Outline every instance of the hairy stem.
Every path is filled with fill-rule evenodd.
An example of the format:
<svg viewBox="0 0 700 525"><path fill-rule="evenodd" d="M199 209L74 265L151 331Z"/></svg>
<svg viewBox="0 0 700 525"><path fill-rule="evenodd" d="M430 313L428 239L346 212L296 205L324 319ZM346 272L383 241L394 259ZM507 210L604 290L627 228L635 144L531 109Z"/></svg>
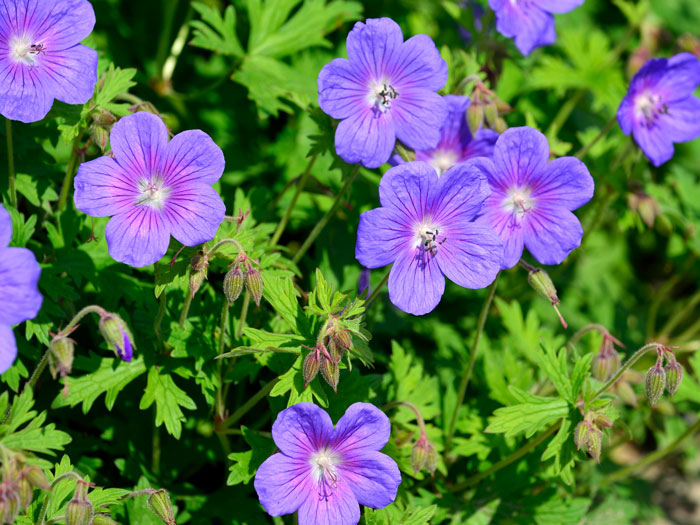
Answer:
<svg viewBox="0 0 700 525"><path fill-rule="evenodd" d="M346 180L343 186L339 191L331 207L328 211L316 225L293 258L293 262L296 264L304 256L315 240L335 213L340 205L343 196L349 188L356 178L360 171L360 167L359 165L355 167Z"/></svg>
<svg viewBox="0 0 700 525"><path fill-rule="evenodd" d="M245 325L250 302L250 295L246 289L244 297L240 315L236 331L236 339L241 339Z"/></svg>
<svg viewBox="0 0 700 525"><path fill-rule="evenodd" d="M489 288L487 297L483 305L478 319L477 328L472 346L468 363L463 373L459 387L457 402L451 418L445 443L445 458L449 457L448 456L454 435L459 411L463 403L470 378L476 359L479 344L485 324L496 290L500 273L498 274Z"/></svg>
<svg viewBox="0 0 700 525"><path fill-rule="evenodd" d="M189 310L193 299L193 295L191 291L190 291L188 287L185 291L185 298L181 313L179 320L179 326L181 329L184 325L187 319Z"/></svg>
<svg viewBox="0 0 700 525"><path fill-rule="evenodd" d="M215 414L219 419L223 419L225 402L223 393L224 391L222 368L223 370L223 363L220 358L217 362L217 373L219 380L219 385L217 389L216 397ZM222 355L224 353L225 345L226 329L228 322L228 318L229 310L228 301L225 299L222 306L220 329L220 336L218 350L218 355Z"/></svg>
<svg viewBox="0 0 700 525"><path fill-rule="evenodd" d="M244 252L243 246L235 239L231 238L226 238L216 243L212 248L208 250L206 254L207 258L211 258L222 246L227 245L234 245L240 253Z"/></svg>
<svg viewBox="0 0 700 525"><path fill-rule="evenodd" d="M632 366L649 351L653 349L656 350L661 344L654 342L645 345L636 351L607 383L596 392L590 400L590 402L596 399L616 383L624 373L628 369Z"/></svg>
<svg viewBox="0 0 700 525"><path fill-rule="evenodd" d="M565 345L567 348L571 348L576 344L588 333L593 331L597 331L603 335L610 334L606 327L600 324L595 323L591 323L578 330L569 340Z"/></svg>
<svg viewBox="0 0 700 525"><path fill-rule="evenodd" d="M377 297L384 287L388 282L390 275L391 270L388 270L380 282L375 288L367 299L365 303L365 307L368 307Z"/></svg>
<svg viewBox="0 0 700 525"><path fill-rule="evenodd" d="M243 405L236 410L231 416L221 423L221 428L226 429L234 424L249 411L260 401L267 396L277 383L279 382L279 378L275 378L264 386L263 388L252 397Z"/></svg>
<svg viewBox="0 0 700 525"><path fill-rule="evenodd" d="M8 179L10 203L12 207L17 208L18 202L16 188L16 176L14 162L14 151L13 144L12 125L11 120L6 118L5 120L6 128L6 133L8 160Z"/></svg>
<svg viewBox="0 0 700 525"><path fill-rule="evenodd" d="M396 407L403 406L408 408L414 413L421 435L426 435L426 429L424 419L421 413L415 405L409 402L403 401L396 401L388 403L382 407L384 411L385 410Z"/></svg>
<svg viewBox="0 0 700 525"><path fill-rule="evenodd" d="M65 209L72 184L73 178L76 172L77 167L83 154L80 149L84 128L81 128L73 142L71 154L67 167L57 207L57 211L60 213Z"/></svg>
<svg viewBox="0 0 700 525"><path fill-rule="evenodd" d="M317 152L310 159L306 168L299 181L295 192L289 205L286 210L271 239L270 244L273 246L277 244L283 233L294 209L298 200L304 189L308 178L319 155Z"/></svg>

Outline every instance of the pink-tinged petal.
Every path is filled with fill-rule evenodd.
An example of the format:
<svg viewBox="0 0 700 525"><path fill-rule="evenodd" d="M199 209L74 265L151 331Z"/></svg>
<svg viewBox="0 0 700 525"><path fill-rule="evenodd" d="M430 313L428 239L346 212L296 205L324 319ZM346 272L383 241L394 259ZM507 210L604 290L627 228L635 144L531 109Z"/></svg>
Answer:
<svg viewBox="0 0 700 525"><path fill-rule="evenodd" d="M390 301L402 311L415 315L423 315L432 311L439 303L445 288L445 280L435 258L428 253L415 248L401 252L391 270L388 285Z"/></svg>
<svg viewBox="0 0 700 525"><path fill-rule="evenodd" d="M225 167L225 159L221 149L205 132L198 130L189 130L180 133L173 138L166 147L164 156L160 159L160 172L164 177L165 186L195 183L205 184L210 186L220 179Z"/></svg>
<svg viewBox="0 0 700 525"><path fill-rule="evenodd" d="M330 449L345 456L371 451L379 451L387 444L390 435L391 427L389 419L384 413L372 404L359 402L351 405L337 423L332 435Z"/></svg>
<svg viewBox="0 0 700 525"><path fill-rule="evenodd" d="M219 194L212 187L201 184L181 184L173 188L171 193L168 197L163 212L169 222L172 234L178 241L187 246L194 246L213 239L220 225L224 219L226 208Z"/></svg>
<svg viewBox="0 0 700 525"><path fill-rule="evenodd" d="M324 447L328 442L333 431L332 421L324 410L312 403L303 402L292 406L280 412L272 428L273 440L282 453L290 457L308 461L312 453Z"/></svg>
<svg viewBox="0 0 700 525"><path fill-rule="evenodd" d="M558 206L546 207L539 204L535 209L528 213L522 223L525 245L530 252L541 264L554 265L562 263L572 251L580 245L583 233L581 225L577 217L570 211Z"/></svg>
<svg viewBox="0 0 700 525"><path fill-rule="evenodd" d="M594 189L594 182L586 165L578 159L573 157L561 157L547 164L545 168L532 177L532 196L535 200L536 204L543 203L554 206L560 206L572 211L586 204L593 197Z"/></svg>
<svg viewBox="0 0 700 525"><path fill-rule="evenodd" d="M381 179L379 189L380 201L383 207L390 207L396 210L406 218L405 223L410 224L420 223L431 208L431 189L436 186L438 179L435 169L425 162L417 161L396 166L387 171Z"/></svg>
<svg viewBox="0 0 700 525"><path fill-rule="evenodd" d="M258 469L255 476L254 485L260 501L267 513L273 516L280 516L296 512L308 496L313 492L315 488L311 478L311 465L308 460L306 461L291 458L283 454L277 453L268 458Z"/></svg>
<svg viewBox="0 0 700 525"><path fill-rule="evenodd" d="M700 99L693 96L681 100L669 103L667 113L659 115L657 125L663 129L669 140L676 142L685 142L693 140L700 136Z"/></svg>
<svg viewBox="0 0 700 525"><path fill-rule="evenodd" d="M352 164L361 164L368 168L376 168L388 161L394 148L396 136L394 122L390 112L382 113L372 108L367 108L341 121L337 127L335 137L335 145L338 155L346 162Z"/></svg>
<svg viewBox="0 0 700 525"><path fill-rule="evenodd" d="M369 76L353 65L348 59L336 58L322 68L318 78L319 105L324 112L334 118L339 119L347 118L360 109L371 105L375 102L368 99L371 93Z"/></svg>
<svg viewBox="0 0 700 525"><path fill-rule="evenodd" d="M657 168L672 158L674 154L674 148L673 143L663 129L658 126L647 127L641 125L635 127L633 131L634 139L649 159Z"/></svg>
<svg viewBox="0 0 700 525"><path fill-rule="evenodd" d="M438 145L441 137L440 131L447 119L448 113L446 101L436 93L423 89L401 89L398 98L394 100L390 111L395 124L396 136L400 141L409 147L418 150L434 148Z"/></svg>
<svg viewBox="0 0 700 525"><path fill-rule="evenodd" d="M403 95L402 90L417 89L424 89L436 92L445 86L448 76L448 68L447 64L440 54L433 40L428 35L417 35L410 38L399 48L398 53L395 53L385 61L387 78L399 92L399 97Z"/></svg>
<svg viewBox="0 0 700 525"><path fill-rule="evenodd" d="M0 203L0 250L8 246L12 238L12 223L10 214Z"/></svg>
<svg viewBox="0 0 700 525"><path fill-rule="evenodd" d="M113 127L110 136L110 141L114 157L123 169L136 176L149 178L156 173L159 167L159 159L165 155L168 142L168 134L166 126L160 118L152 113L138 112L121 118Z"/></svg>
<svg viewBox="0 0 700 525"><path fill-rule="evenodd" d="M17 350L15 337L11 328L4 324L0 324L0 375L9 369L15 360L17 355Z"/></svg>
<svg viewBox="0 0 700 525"><path fill-rule="evenodd" d="M470 222L457 222L445 227L444 234L447 240L439 246L436 259L442 272L448 278L460 286L471 289L478 289L486 287L493 282L501 268L503 257L503 244L501 240L492 228L485 224Z"/></svg>
<svg viewBox="0 0 700 525"><path fill-rule="evenodd" d="M584 4L584 0L534 0L534 4L538 6L541 9L553 13L565 13L573 10Z"/></svg>
<svg viewBox="0 0 700 525"><path fill-rule="evenodd" d="M71 47L85 39L93 30L95 23L95 16L93 8L90 2L86 0L25 0L19 2L15 2L15 6L26 5L26 17L23 24L27 31L34 39L36 43L43 43L49 51L55 50L60 51Z"/></svg>
<svg viewBox="0 0 700 525"><path fill-rule="evenodd" d="M89 101L93 94L95 85L97 81L97 67L98 57L96 51L83 45L76 45L67 49L48 53L44 56L40 54L38 67L38 71L48 79L45 83L51 91L52 97L68 104L83 104Z"/></svg>
<svg viewBox="0 0 700 525"><path fill-rule="evenodd" d="M378 208L361 213L357 234L357 240L355 252L356 259L367 268L379 268L393 263L402 249L411 241L414 235L406 218L393 208Z"/></svg>
<svg viewBox="0 0 700 525"><path fill-rule="evenodd" d="M451 168L439 178L434 190L434 196L431 203L432 216L436 223L448 228L451 221L455 220L464 221L472 220L481 210L485 200L491 193L487 179L478 167L464 163Z"/></svg>
<svg viewBox="0 0 700 525"><path fill-rule="evenodd" d="M42 297L38 289L37 284L41 273L41 269L33 253L29 250L24 248L11 247L0 249L0 322L13 325L35 317L41 308L42 302Z"/></svg>
<svg viewBox="0 0 700 525"><path fill-rule="evenodd" d="M664 101L669 102L680 101L692 95L700 84L700 59L691 53L680 53L667 60L663 58L663 72L656 85L656 90L663 94Z"/></svg>
<svg viewBox="0 0 700 525"><path fill-rule="evenodd" d="M348 457L339 467L342 479L347 482L359 503L365 506L377 509L386 507L395 500L398 488L401 482L401 474L395 461L387 455L373 451L363 451L362 453Z"/></svg>
<svg viewBox="0 0 700 525"><path fill-rule="evenodd" d="M162 258L167 251L170 239L170 226L164 219L162 213L150 207L141 205L134 207L125 213L121 213L111 218L106 227L105 236L108 246L110 255L116 260L134 267L143 267L154 263Z"/></svg>
<svg viewBox="0 0 700 525"><path fill-rule="evenodd" d="M381 18L377 19L367 19L365 23L357 21L347 38L347 50L349 59L361 68L362 73L369 75L375 80L380 80L384 77L386 65L398 53L403 41L403 36L400 28L396 22L389 18Z"/></svg>
<svg viewBox="0 0 700 525"><path fill-rule="evenodd" d="M481 224L485 224L497 234L503 243L503 258L501 262L501 269L508 269L514 267L518 262L521 257L524 248L523 231L522 227L516 224L513 220L512 212L506 210L502 205L506 195L499 193L494 193L486 201L483 209L485 213L479 217L476 222Z"/></svg>
<svg viewBox="0 0 700 525"><path fill-rule="evenodd" d="M492 188L497 187L507 188L527 184L531 176L544 168L548 161L550 153L548 141L542 133L530 127L509 128L500 136L495 146L493 161L496 170L488 170L487 177ZM490 166L482 163L481 166Z"/></svg>
<svg viewBox="0 0 700 525"><path fill-rule="evenodd" d="M38 121L44 118L51 108L53 101L49 88L48 78L40 74L37 67L26 67L21 64L17 64L8 59L0 59L0 114L9 119L29 123Z"/></svg>
<svg viewBox="0 0 700 525"><path fill-rule="evenodd" d="M335 487L331 490L327 487L321 487L318 483L314 483L315 489L309 494L299 510L298 519L299 525L356 525L361 517L358 503L348 483L340 478ZM332 493L327 497L321 497L324 491Z"/></svg>
<svg viewBox="0 0 700 525"><path fill-rule="evenodd" d="M132 175L124 171L120 165L111 157L102 157L81 164L74 181L74 200L76 208L92 217L105 217L127 212L138 200L137 182Z"/></svg>

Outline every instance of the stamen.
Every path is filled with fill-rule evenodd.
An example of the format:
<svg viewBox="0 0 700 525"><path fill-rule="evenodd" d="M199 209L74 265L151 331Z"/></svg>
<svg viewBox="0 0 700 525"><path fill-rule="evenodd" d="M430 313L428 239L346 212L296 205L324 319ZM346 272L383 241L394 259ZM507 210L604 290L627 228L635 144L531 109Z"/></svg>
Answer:
<svg viewBox="0 0 700 525"><path fill-rule="evenodd" d="M657 118L661 115L668 114L668 105L663 102L660 95L648 92L646 92L636 97L634 104L635 115L642 125L648 128L653 127Z"/></svg>
<svg viewBox="0 0 700 525"><path fill-rule="evenodd" d="M504 208L512 214L509 223L509 228L519 228L522 221L526 214L534 209L534 200L530 195L530 190L526 187L520 188L513 188L509 191L507 196L503 203Z"/></svg>
<svg viewBox="0 0 700 525"><path fill-rule="evenodd" d="M312 454L310 461L312 468L312 473L319 485L319 501L323 500L327 500L333 495L333 491L338 488L339 477L337 467L341 460L340 456L326 447Z"/></svg>
<svg viewBox="0 0 700 525"><path fill-rule="evenodd" d="M158 210L162 210L164 208L165 202L170 193L170 189L164 186L164 180L160 175L156 175L149 179L142 178L138 182L139 195L136 202L137 205L145 205L150 206Z"/></svg>
<svg viewBox="0 0 700 525"><path fill-rule="evenodd" d="M373 104L375 111L383 113L389 110L391 105L391 101L399 97L399 93L390 83L386 82L377 83L372 90L372 94L369 101Z"/></svg>

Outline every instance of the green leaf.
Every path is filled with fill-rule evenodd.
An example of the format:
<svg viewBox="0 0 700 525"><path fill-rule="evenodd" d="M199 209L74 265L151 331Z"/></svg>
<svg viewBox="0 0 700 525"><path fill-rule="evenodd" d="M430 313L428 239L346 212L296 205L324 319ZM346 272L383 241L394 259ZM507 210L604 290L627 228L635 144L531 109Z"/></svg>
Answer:
<svg viewBox="0 0 700 525"><path fill-rule="evenodd" d="M186 419L180 407L190 410L196 409L196 404L186 393L177 386L171 376L165 372L159 371L157 367L150 367L146 389L140 403L139 409L146 409L156 402L156 426L160 426L164 423L168 432L177 439L181 436L182 424Z"/></svg>
<svg viewBox="0 0 700 525"><path fill-rule="evenodd" d="M484 432L491 433L504 433L507 438L521 433L525 433L525 437L530 437L535 433L545 428L551 423L566 416L569 410L569 404L563 399L535 396L511 387L511 391L522 399L527 399L527 401L516 405L497 409L489 420L489 424Z"/></svg>
<svg viewBox="0 0 700 525"><path fill-rule="evenodd" d="M546 348L543 344L538 351L538 356L540 365L545 373L555 386L561 397L571 403L575 403L576 399L568 373L567 358L567 352L566 348L561 348L558 354L550 348Z"/></svg>
<svg viewBox="0 0 700 525"><path fill-rule="evenodd" d="M227 481L227 485L246 484L254 477L257 470L263 462L275 452L276 447L272 439L260 435L242 425L241 429L245 440L252 449L245 452L237 452L231 453L228 457L232 462L230 469L230 474Z"/></svg>
<svg viewBox="0 0 700 525"><path fill-rule="evenodd" d="M201 15L202 19L190 22L194 29L194 36L191 42L192 45L226 55L240 57L245 55L236 33L236 13L233 6L227 6L223 18L216 7L212 7L200 2L192 2L192 7Z"/></svg>
<svg viewBox="0 0 700 525"><path fill-rule="evenodd" d="M300 355L290 369L279 378L279 382L275 385L270 393L270 397L276 397L284 395L291 391L287 406L291 406L300 402L313 402L314 397L322 407L328 407L328 399L320 383L320 376L315 379L306 387L304 385L304 379L302 370L303 362L303 356Z"/></svg>
<svg viewBox="0 0 700 525"><path fill-rule="evenodd" d="M295 333L300 334L298 321L302 318L306 321L304 314L299 305L297 297L298 293L293 284L292 280L279 277L268 272L263 272L264 298L271 304L274 309L289 325Z"/></svg>
<svg viewBox="0 0 700 525"><path fill-rule="evenodd" d="M95 99L95 105L104 107L111 102L117 95L128 92L130 88L136 85L133 79L137 72L136 68L123 69L116 67L110 62L108 69L100 78L97 84Z"/></svg>
<svg viewBox="0 0 700 525"><path fill-rule="evenodd" d="M543 462L553 458L553 463L550 468L553 475L558 476L568 485L572 485L574 481L574 470L576 453L572 433L572 421L568 418L563 419L560 427L554 438L550 441L541 458Z"/></svg>

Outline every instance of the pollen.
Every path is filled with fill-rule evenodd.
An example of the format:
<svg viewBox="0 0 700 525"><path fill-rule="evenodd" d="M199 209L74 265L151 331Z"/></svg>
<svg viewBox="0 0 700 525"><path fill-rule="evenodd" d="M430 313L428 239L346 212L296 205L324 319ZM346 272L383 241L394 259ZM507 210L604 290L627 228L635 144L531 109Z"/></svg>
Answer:
<svg viewBox="0 0 700 525"><path fill-rule="evenodd" d="M46 47L42 44L32 43L31 39L28 36L24 35L20 37L14 37L10 42L9 48L10 50L10 58L14 61L29 66L33 66L37 65L37 57L41 54L45 54Z"/></svg>
<svg viewBox="0 0 700 525"><path fill-rule="evenodd" d="M156 175L149 179L143 178L138 181L138 196L136 205L149 206L157 210L163 210L167 198L170 194L170 189L166 187L163 179L160 175Z"/></svg>

